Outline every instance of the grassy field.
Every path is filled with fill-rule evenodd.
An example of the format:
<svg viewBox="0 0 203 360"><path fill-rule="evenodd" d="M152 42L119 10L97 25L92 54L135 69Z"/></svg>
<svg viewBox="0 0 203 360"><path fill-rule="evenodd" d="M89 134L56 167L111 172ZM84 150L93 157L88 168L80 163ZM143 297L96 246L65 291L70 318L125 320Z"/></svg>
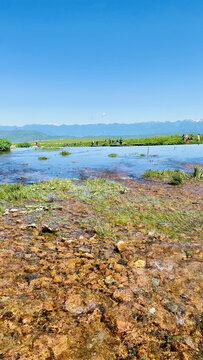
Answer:
<svg viewBox="0 0 203 360"><path fill-rule="evenodd" d="M42 147L57 147L76 146L80 147L81 146L92 146L93 141L95 147L98 142L98 146L120 146L119 142L120 138L113 138L109 139L105 138L81 138L75 139L66 139L48 140L38 141L38 145ZM175 135L173 136L157 136L153 137L128 139L123 138L122 143L123 146L140 145L176 145L185 143L179 135ZM192 144L197 144L197 136L194 136L194 140L193 140ZM35 145L35 142L32 142L31 145ZM200 142L203 143L203 137ZM190 140L188 144L191 144Z"/></svg>

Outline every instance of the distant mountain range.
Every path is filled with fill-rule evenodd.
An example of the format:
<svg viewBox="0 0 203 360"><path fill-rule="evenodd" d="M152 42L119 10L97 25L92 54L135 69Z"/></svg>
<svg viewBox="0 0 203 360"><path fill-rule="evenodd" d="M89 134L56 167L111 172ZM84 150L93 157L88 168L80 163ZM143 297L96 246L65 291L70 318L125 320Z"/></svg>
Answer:
<svg viewBox="0 0 203 360"><path fill-rule="evenodd" d="M203 133L203 119L197 121L191 120L185 120L173 122L148 122L144 123L122 124L117 123L109 124L100 124L78 125L43 125L39 124L25 125L21 127L17 126L0 126L0 138L6 138L13 142L19 142L62 138L87 137L134 137L134 138L160 135L164 135L188 133Z"/></svg>

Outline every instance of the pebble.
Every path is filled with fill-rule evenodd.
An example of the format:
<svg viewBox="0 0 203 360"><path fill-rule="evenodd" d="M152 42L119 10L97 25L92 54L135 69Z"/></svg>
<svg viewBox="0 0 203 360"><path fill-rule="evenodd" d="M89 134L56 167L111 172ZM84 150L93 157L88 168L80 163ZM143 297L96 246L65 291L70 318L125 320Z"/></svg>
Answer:
<svg viewBox="0 0 203 360"><path fill-rule="evenodd" d="M115 282L115 279L110 275L106 277L105 280L105 284L110 286L114 284L115 284L116 280Z"/></svg>
<svg viewBox="0 0 203 360"><path fill-rule="evenodd" d="M176 313L178 309L179 305L178 307L178 304L175 303L171 301L172 302L168 302L165 306L165 308L169 311L173 313Z"/></svg>
<svg viewBox="0 0 203 360"><path fill-rule="evenodd" d="M144 260L139 260L141 259L137 260L135 263L135 266L138 268L144 268L146 264L146 261Z"/></svg>
<svg viewBox="0 0 203 360"><path fill-rule="evenodd" d="M149 309L149 313L150 315L154 315L156 311L155 307L153 307Z"/></svg>
<svg viewBox="0 0 203 360"><path fill-rule="evenodd" d="M152 278L151 281L151 285L155 287L159 286L160 284L160 280L157 278Z"/></svg>
<svg viewBox="0 0 203 360"><path fill-rule="evenodd" d="M118 242L116 246L117 249L119 253L120 252L124 250L125 250L125 242L121 240L121 241Z"/></svg>
<svg viewBox="0 0 203 360"><path fill-rule="evenodd" d="M119 259L117 263L118 264L122 265L126 265L127 263L127 261L123 259Z"/></svg>

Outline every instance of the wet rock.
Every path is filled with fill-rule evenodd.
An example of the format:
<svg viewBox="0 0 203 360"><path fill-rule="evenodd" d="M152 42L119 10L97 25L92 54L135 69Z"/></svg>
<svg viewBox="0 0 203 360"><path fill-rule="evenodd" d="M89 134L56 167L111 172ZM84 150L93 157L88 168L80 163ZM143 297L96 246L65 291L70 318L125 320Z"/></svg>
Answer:
<svg viewBox="0 0 203 360"><path fill-rule="evenodd" d="M110 275L106 277L105 280L105 284L109 286L111 286L115 284L116 282L114 278Z"/></svg>
<svg viewBox="0 0 203 360"><path fill-rule="evenodd" d="M37 228L37 224L33 223L26 225L22 225L21 224L20 229L26 230L25 229L33 228Z"/></svg>
<svg viewBox="0 0 203 360"><path fill-rule="evenodd" d="M123 241L119 241L116 245L114 249L116 252L121 252L125 250L125 242Z"/></svg>
<svg viewBox="0 0 203 360"><path fill-rule="evenodd" d="M70 294L67 299L65 303L65 307L66 311L73 315L79 315L85 313L87 313L93 311L96 307L97 306L95 302L93 302L93 301L87 304L86 305L83 301L83 298L78 294Z"/></svg>
<svg viewBox="0 0 203 360"><path fill-rule="evenodd" d="M5 313L4 311L2 315L3 319L9 319L10 320L14 318L14 316L13 312L9 311L5 311Z"/></svg>
<svg viewBox="0 0 203 360"><path fill-rule="evenodd" d="M119 320L117 320L116 323L117 328L119 333L122 333L128 331L132 328L132 324L130 322Z"/></svg>
<svg viewBox="0 0 203 360"><path fill-rule="evenodd" d="M123 259L119 259L117 263L117 264L122 265L126 265L127 263L127 261Z"/></svg>
<svg viewBox="0 0 203 360"><path fill-rule="evenodd" d="M92 254L88 253L85 253L81 256L88 259L94 259L94 256Z"/></svg>
<svg viewBox="0 0 203 360"><path fill-rule="evenodd" d="M129 289L118 289L113 293L113 297L118 301L127 302L129 302L133 300L133 292Z"/></svg>
<svg viewBox="0 0 203 360"><path fill-rule="evenodd" d="M67 336L65 335L58 335L55 340L53 345L52 346L52 350L54 354L54 356L56 360L61 359L61 357L67 356L67 353L69 349L67 340Z"/></svg>
<svg viewBox="0 0 203 360"><path fill-rule="evenodd" d="M176 303L172 301L170 301L166 303L165 306L166 310L167 310L173 313L178 313L176 312L184 313L185 311L184 307L180 304Z"/></svg>
<svg viewBox="0 0 203 360"><path fill-rule="evenodd" d="M154 287L156 287L160 285L160 280L157 278L152 278L151 281L151 285Z"/></svg>
<svg viewBox="0 0 203 360"><path fill-rule="evenodd" d="M137 260L135 263L135 266L138 268L144 268L146 264L146 261L144 260L139 260L141 259Z"/></svg>
<svg viewBox="0 0 203 360"><path fill-rule="evenodd" d="M156 311L155 307L151 307L153 308L150 308L148 312L149 312L150 315L154 315L156 312Z"/></svg>
<svg viewBox="0 0 203 360"><path fill-rule="evenodd" d="M40 233L43 233L41 234L46 233L55 233L59 230L54 228L53 228L45 224L42 226L42 228Z"/></svg>
<svg viewBox="0 0 203 360"><path fill-rule="evenodd" d="M27 280L28 285L30 285L30 282L38 277L37 276L35 273L28 273L25 277L26 282Z"/></svg>
<svg viewBox="0 0 203 360"><path fill-rule="evenodd" d="M67 299L65 303L65 308L67 311L73 315L78 315L84 312L85 307L84 306L82 299L80 295L71 295L70 293L70 295Z"/></svg>

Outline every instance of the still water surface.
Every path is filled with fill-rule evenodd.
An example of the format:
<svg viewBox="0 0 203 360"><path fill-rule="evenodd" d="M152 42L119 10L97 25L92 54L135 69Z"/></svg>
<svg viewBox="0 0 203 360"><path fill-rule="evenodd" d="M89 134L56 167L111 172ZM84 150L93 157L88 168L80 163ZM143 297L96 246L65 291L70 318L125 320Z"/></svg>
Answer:
<svg viewBox="0 0 203 360"><path fill-rule="evenodd" d="M0 156L0 183L13 183L21 181L28 183L35 181L40 181L49 179L54 177L67 178L80 178L83 176L88 176L93 171L117 171L124 172L129 175L135 177L141 177L142 173L149 169L157 170L170 169L179 169L188 170L186 163L203 164L203 145L184 145L171 146L146 146L138 147L134 146L124 147L71 147L55 151L35 150L35 148L21 149L16 149L8 153L2 153ZM72 154L68 156L61 156L60 153L63 150L69 151ZM112 158L107 156L112 153L116 153L117 157ZM45 156L49 160L37 160L41 156ZM139 156L144 153L147 156ZM157 155L155 158L149 155ZM27 166L22 164L27 162Z"/></svg>

